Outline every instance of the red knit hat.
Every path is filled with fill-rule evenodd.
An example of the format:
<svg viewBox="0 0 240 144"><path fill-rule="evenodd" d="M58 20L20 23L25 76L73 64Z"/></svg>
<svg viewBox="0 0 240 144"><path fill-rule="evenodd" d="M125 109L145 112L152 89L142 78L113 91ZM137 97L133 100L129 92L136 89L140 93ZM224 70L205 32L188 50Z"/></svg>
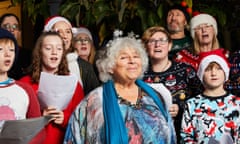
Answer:
<svg viewBox="0 0 240 144"><path fill-rule="evenodd" d="M225 82L228 79L229 75L230 68L230 64L229 64L228 60L224 54L224 50L222 49L215 49L217 50L213 50L208 52L203 52L199 54L199 63L200 61L198 68L197 74L200 80L203 81L203 76L204 72L207 67L211 62L215 62L219 64L225 73Z"/></svg>

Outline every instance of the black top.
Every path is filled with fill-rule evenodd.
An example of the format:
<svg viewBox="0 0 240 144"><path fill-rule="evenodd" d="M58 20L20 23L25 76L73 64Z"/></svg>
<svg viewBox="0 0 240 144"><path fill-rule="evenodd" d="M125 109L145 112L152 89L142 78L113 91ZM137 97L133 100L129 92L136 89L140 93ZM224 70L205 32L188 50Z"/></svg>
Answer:
<svg viewBox="0 0 240 144"><path fill-rule="evenodd" d="M85 96L91 91L95 88L99 86L100 84L98 77L97 77L92 64L84 60L79 57L78 56L78 61L81 77L83 85L83 88Z"/></svg>

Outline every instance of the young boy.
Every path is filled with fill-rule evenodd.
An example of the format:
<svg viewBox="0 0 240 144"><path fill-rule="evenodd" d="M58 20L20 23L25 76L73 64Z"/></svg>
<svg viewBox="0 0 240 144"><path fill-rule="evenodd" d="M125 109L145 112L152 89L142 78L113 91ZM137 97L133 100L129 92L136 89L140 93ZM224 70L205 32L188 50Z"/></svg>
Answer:
<svg viewBox="0 0 240 144"><path fill-rule="evenodd" d="M186 103L186 108L184 112L182 123L181 136L182 137L181 142L190 144L193 143L205 144L220 143L224 144L239 143L240 141L240 98L225 91L223 86L229 75L229 66L228 62L221 49L220 49L209 52L205 52L200 54L200 62L197 74L202 82L205 88L202 94L190 99Z"/></svg>
<svg viewBox="0 0 240 144"><path fill-rule="evenodd" d="M14 80L14 79L8 77L8 72L14 63L17 56L18 46L17 47L17 42L13 35L11 33L4 29L0 28L0 129L4 120L16 120L30 118L37 117L41 116L39 104L36 96L34 92L30 86Z"/></svg>

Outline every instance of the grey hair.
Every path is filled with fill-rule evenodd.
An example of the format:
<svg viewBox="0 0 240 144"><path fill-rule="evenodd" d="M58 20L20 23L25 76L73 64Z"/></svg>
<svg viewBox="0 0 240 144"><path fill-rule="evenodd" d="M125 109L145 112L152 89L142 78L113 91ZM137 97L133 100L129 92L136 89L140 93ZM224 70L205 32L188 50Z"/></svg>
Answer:
<svg viewBox="0 0 240 144"><path fill-rule="evenodd" d="M99 57L99 59L97 59L96 63L99 73L99 77L102 82L106 82L113 79L112 75L110 72L111 69L113 69L116 63L116 57L119 55L120 51L126 48L131 48L137 51L139 54L142 61L142 72L139 78L141 78L148 67L148 57L143 45L140 41L134 38L126 37L120 37L108 43L104 50L101 51Z"/></svg>

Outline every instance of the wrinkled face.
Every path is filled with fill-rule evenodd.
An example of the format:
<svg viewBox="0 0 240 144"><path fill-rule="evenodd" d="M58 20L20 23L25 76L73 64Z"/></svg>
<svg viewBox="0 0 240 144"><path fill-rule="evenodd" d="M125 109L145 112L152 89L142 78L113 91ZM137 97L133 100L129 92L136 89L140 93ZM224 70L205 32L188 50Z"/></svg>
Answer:
<svg viewBox="0 0 240 144"><path fill-rule="evenodd" d="M64 48L63 45L61 38L58 36L46 36L43 41L41 49L42 55L42 67L43 71L51 73L55 73L58 69L60 63L62 59L63 53Z"/></svg>
<svg viewBox="0 0 240 144"><path fill-rule="evenodd" d="M119 81L127 82L132 81L134 81L141 75L142 71L142 59L141 61L140 55L135 49L131 48L125 48L120 51L118 56L116 58L116 64L112 70L111 72L113 75L114 80Z"/></svg>
<svg viewBox="0 0 240 144"><path fill-rule="evenodd" d="M19 24L17 20L14 16L7 16L9 17L5 17L1 25L1 27L9 31L14 35L17 40L20 38L20 28Z"/></svg>
<svg viewBox="0 0 240 144"><path fill-rule="evenodd" d="M0 73L5 73L9 71L12 66L14 62L15 56L15 47L13 42L9 40L8 42L3 42L1 39L0 42Z"/></svg>
<svg viewBox="0 0 240 144"><path fill-rule="evenodd" d="M156 34L155 32L149 40L148 39L147 45L147 49L148 55L149 55L151 59L164 59L168 57L168 52L170 51L171 47L171 43L168 42L168 39L165 33L161 32L156 32Z"/></svg>
<svg viewBox="0 0 240 144"><path fill-rule="evenodd" d="M187 22L185 16L183 12L177 9L173 9L169 11L167 17L167 26L170 33L174 33L183 32L186 24L187 24Z"/></svg>
<svg viewBox="0 0 240 144"><path fill-rule="evenodd" d="M198 41L201 47L202 44L203 45L212 44L214 38L214 34L215 32L213 26L209 24L202 24L198 25L195 29L194 27L195 35L195 36Z"/></svg>
<svg viewBox="0 0 240 144"><path fill-rule="evenodd" d="M84 59L89 57L91 49L91 45L92 41L90 39L87 34L81 33L82 34L78 34L75 39L74 42L73 46L77 51L79 56Z"/></svg>
<svg viewBox="0 0 240 144"><path fill-rule="evenodd" d="M73 37L72 34L71 26L67 23L63 21L58 21L60 22L55 23L52 29L58 32L64 41L65 45L65 49L69 49L71 45L72 37Z"/></svg>
<svg viewBox="0 0 240 144"><path fill-rule="evenodd" d="M205 85L206 85L210 88L215 88L222 87L225 80L225 74L223 70L220 65L217 64L217 63L216 63L209 64L212 66L209 66L205 69L203 77L203 81Z"/></svg>

